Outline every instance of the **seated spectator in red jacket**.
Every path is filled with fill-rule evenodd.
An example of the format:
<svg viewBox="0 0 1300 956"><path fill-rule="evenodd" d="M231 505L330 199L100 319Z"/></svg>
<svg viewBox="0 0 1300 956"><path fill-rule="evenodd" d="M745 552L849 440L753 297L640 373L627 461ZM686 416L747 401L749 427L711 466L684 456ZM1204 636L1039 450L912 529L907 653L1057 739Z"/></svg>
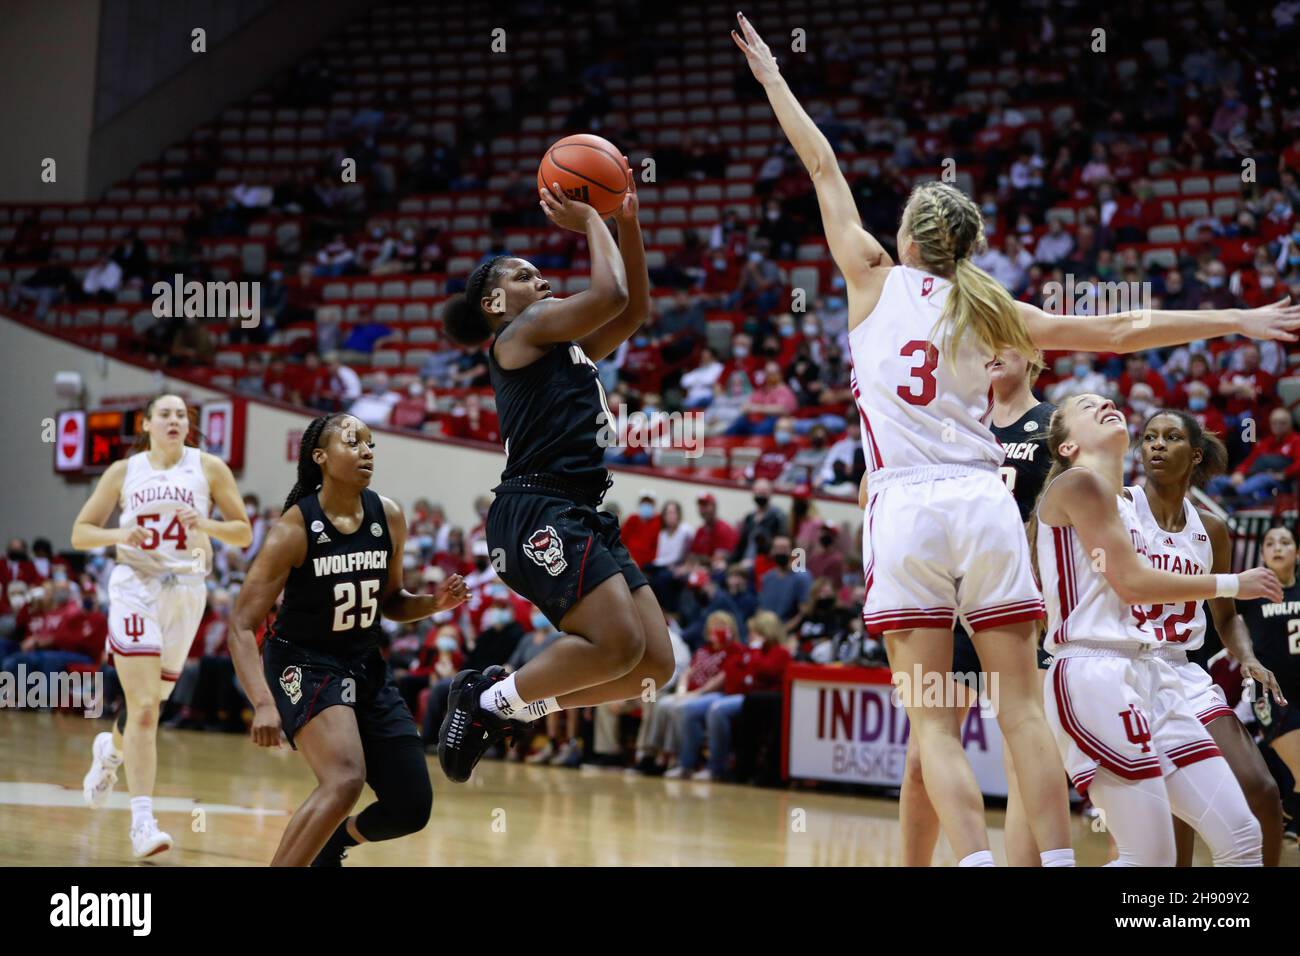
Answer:
<svg viewBox="0 0 1300 956"><path fill-rule="evenodd" d="M1168 399L1168 387L1163 377L1150 366L1145 356L1140 353L1131 353L1126 357L1125 368L1118 381L1119 394L1126 396L1130 394L1133 386L1140 382L1149 385L1157 402L1161 406L1165 405Z"/></svg>
<svg viewBox="0 0 1300 956"><path fill-rule="evenodd" d="M1215 397L1209 385L1200 381L1190 381L1184 387L1186 408L1193 415L1204 430L1221 437L1225 435L1227 426L1223 416L1215 405Z"/></svg>
<svg viewBox="0 0 1300 956"><path fill-rule="evenodd" d="M18 652L9 654L0 664L0 671L17 674L22 666L26 672L58 673L73 663L94 664L102 657L107 631L107 618L88 601L89 607L85 607L73 598L70 588L65 584L56 584L47 592L45 588L37 588L32 591L33 599L26 607L25 634Z"/></svg>
<svg viewBox="0 0 1300 956"><path fill-rule="evenodd" d="M419 431L428 416L428 406L427 389L422 383L412 382L408 387L407 395L398 400L395 404L390 415L389 424L393 427Z"/></svg>
<svg viewBox="0 0 1300 956"><path fill-rule="evenodd" d="M760 457L750 464L744 471L744 478L748 481L763 479L774 481L784 472L787 464L800 449L795 440L794 420L788 417L782 417L777 420L773 431L774 447L764 450Z"/></svg>
<svg viewBox="0 0 1300 956"><path fill-rule="evenodd" d="M725 557L734 550L738 542L738 534L735 528L717 516L717 502L713 494L704 491L697 497L697 507L700 518L700 523L695 533L690 550L691 554L710 560L720 554Z"/></svg>
<svg viewBox="0 0 1300 956"><path fill-rule="evenodd" d="M30 558L26 542L20 538L14 538L9 541L5 559L0 562L0 587L6 588L11 581L23 581L29 589L38 586L44 579Z"/></svg>
<svg viewBox="0 0 1300 956"><path fill-rule="evenodd" d="M499 422L496 414L484 408L482 396L473 392L466 395L463 400L456 403L450 414L443 419L444 434L451 437L464 438L496 444L499 440Z"/></svg>
<svg viewBox="0 0 1300 956"><path fill-rule="evenodd" d="M1222 496L1234 494L1248 502L1264 502L1276 494L1295 490L1295 481L1300 475L1300 434L1295 431L1291 412L1284 408L1275 408L1269 415L1269 434L1257 443L1255 447L1230 475L1215 477L1207 486L1211 493Z"/></svg>
<svg viewBox="0 0 1300 956"><path fill-rule="evenodd" d="M51 543L47 538L40 537L33 540L31 548L31 561L41 580L46 580L56 576L60 569L65 580L70 577L68 561L54 554Z"/></svg>
<svg viewBox="0 0 1300 956"><path fill-rule="evenodd" d="M747 693L781 690L785 672L791 659L782 622L771 611L760 611L748 620L749 644L743 651L727 658L723 663L724 678L721 696L710 703L701 723L706 726L709 750L708 768L693 775L693 780L723 780L728 772L732 749L732 723L739 714ZM688 722L693 715L692 709L681 710ZM689 729L682 734L684 740L690 737Z"/></svg>
<svg viewBox="0 0 1300 956"><path fill-rule="evenodd" d="M657 512L657 496L651 490L643 490L638 500L638 509L624 520L621 530L621 538L635 564L639 567L645 567L653 561L657 551L659 534L661 527L661 517Z"/></svg>
<svg viewBox="0 0 1300 956"><path fill-rule="evenodd" d="M1242 367L1238 370L1225 370L1221 375L1219 383L1219 394L1224 399L1225 412L1228 417L1250 414L1258 418L1263 411L1275 404L1277 378L1259 367L1259 351L1257 346L1249 341L1238 348Z"/></svg>

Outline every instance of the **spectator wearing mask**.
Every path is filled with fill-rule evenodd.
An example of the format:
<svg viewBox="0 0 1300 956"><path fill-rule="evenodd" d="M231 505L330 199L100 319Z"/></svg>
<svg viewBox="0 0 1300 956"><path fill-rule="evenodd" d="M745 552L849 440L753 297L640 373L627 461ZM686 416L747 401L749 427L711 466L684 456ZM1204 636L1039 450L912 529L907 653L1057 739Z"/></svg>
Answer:
<svg viewBox="0 0 1300 956"><path fill-rule="evenodd" d="M843 580L845 572L844 555L839 545L839 529L832 521L823 521L815 543L807 558L807 570L815 578L827 578L837 585Z"/></svg>
<svg viewBox="0 0 1300 956"><path fill-rule="evenodd" d="M382 426L387 425L394 409L402 399L402 394L391 387L391 380L386 372L380 372L373 375L371 387L362 393L348 408L349 414L372 426Z"/></svg>
<svg viewBox="0 0 1300 956"><path fill-rule="evenodd" d="M748 513L742 521L737 545L731 556L732 562L748 562L751 566L758 554L760 539L769 544L779 535L787 531L786 515L771 502L772 482L760 478L754 484L754 510Z"/></svg>
<svg viewBox="0 0 1300 956"><path fill-rule="evenodd" d="M779 535L772 540L771 555L774 566L762 576L759 589L759 608L774 612L784 622L790 623L797 619L800 607L807 600L812 584L812 576L801 568L797 570L792 566L792 540L784 535Z"/></svg>
<svg viewBox="0 0 1300 956"><path fill-rule="evenodd" d="M739 631L734 618L722 612L715 612L709 616L705 632L707 643L693 655L684 686L680 685L677 693L660 698L655 710L663 713L657 718L670 722L672 726L659 731L657 737L666 738L660 746L661 754L677 753L678 765L666 771L665 776L671 778L690 776L695 769L703 739L703 729L709 706L722 695L727 660L742 653L744 648L739 641Z"/></svg>
<svg viewBox="0 0 1300 956"><path fill-rule="evenodd" d="M47 539L42 537L33 540L31 548L31 562L41 580L46 580L55 576L55 572L61 569L62 574L66 580L68 569L68 564L64 559L53 554L51 542Z"/></svg>
<svg viewBox="0 0 1300 956"><path fill-rule="evenodd" d="M1184 387L1186 408L1196 419L1204 431L1223 437L1228 428L1222 415L1213 404L1213 392L1205 382L1191 381Z"/></svg>
<svg viewBox="0 0 1300 956"><path fill-rule="evenodd" d="M853 624L853 612L837 600L838 579L819 576L814 582L796 620L788 630L797 640L797 657L801 660L833 661L835 657L833 652L838 643L847 637Z"/></svg>
<svg viewBox="0 0 1300 956"><path fill-rule="evenodd" d="M723 695L712 702L708 708L705 720L709 750L708 766L692 775L692 779L702 781L726 779L732 752L733 724L741 712L746 696L751 693L778 691L782 689L785 672L792 658L785 641L785 630L775 615L766 611L760 611L748 620L749 641L745 649L724 659Z"/></svg>
<svg viewBox="0 0 1300 956"><path fill-rule="evenodd" d="M1300 474L1300 435L1295 431L1291 412L1284 408L1275 408L1269 415L1269 434L1257 443L1251 452L1230 475L1214 477L1207 486L1212 494L1223 496L1235 495L1249 503L1267 502L1274 494L1294 492L1296 479Z"/></svg>
<svg viewBox="0 0 1300 956"><path fill-rule="evenodd" d="M652 563L658 548L659 535L662 525L662 518L656 511L657 497L653 491L645 488L639 496L637 510L624 520L621 530L621 539L637 567L646 567Z"/></svg>
<svg viewBox="0 0 1300 956"><path fill-rule="evenodd" d="M1169 397L1168 386L1163 377L1151 367L1145 355L1140 353L1130 353L1125 360L1125 369L1118 381L1118 389L1121 395L1129 395L1134 385L1142 383L1149 387L1157 403L1162 407L1167 405Z"/></svg>
<svg viewBox="0 0 1300 956"><path fill-rule="evenodd" d="M1098 394L1109 397L1114 394L1113 384L1101 373L1093 369L1090 353L1079 352L1070 357L1063 357L1058 361L1057 369L1061 379L1047 389L1047 400L1058 406L1067 398L1082 394Z"/></svg>
<svg viewBox="0 0 1300 956"><path fill-rule="evenodd" d="M25 541L20 538L13 538L8 542L5 560L0 563L0 587L7 587L12 581L23 581L29 590L39 585L44 579L31 559Z"/></svg>
<svg viewBox="0 0 1300 956"><path fill-rule="evenodd" d="M32 589L32 599L25 608L24 635L17 651L0 660L0 671L18 675L21 667L25 673L39 672L51 675L61 672L70 664L93 664L102 657L107 633L107 619L90 602L88 607L77 601L66 582Z"/></svg>
<svg viewBox="0 0 1300 956"><path fill-rule="evenodd" d="M1034 250L1034 260L1040 263L1053 264L1066 260L1074 249L1074 240L1064 228L1060 218L1051 218L1047 233L1039 239Z"/></svg>
<svg viewBox="0 0 1300 956"><path fill-rule="evenodd" d="M774 481L778 479L784 474L789 463L799 451L796 441L794 419L787 417L777 419L773 433L773 445L763 450L759 457L744 469L744 478L748 481L759 479Z"/></svg>
<svg viewBox="0 0 1300 956"><path fill-rule="evenodd" d="M680 615L683 626L682 639L692 652L705 642L706 621L715 613L723 611L739 621L742 608L727 588L719 585L717 577L701 567L696 567L689 572L686 579L686 589L681 603L684 609Z"/></svg>

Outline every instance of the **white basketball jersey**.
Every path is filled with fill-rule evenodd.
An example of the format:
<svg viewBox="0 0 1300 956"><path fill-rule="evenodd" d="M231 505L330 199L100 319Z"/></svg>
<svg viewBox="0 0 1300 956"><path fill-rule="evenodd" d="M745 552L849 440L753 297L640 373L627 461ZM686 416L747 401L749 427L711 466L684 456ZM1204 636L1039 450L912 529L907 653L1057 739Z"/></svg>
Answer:
<svg viewBox="0 0 1300 956"><path fill-rule="evenodd" d="M943 464L1002 464L1004 451L986 424L993 400L988 366L994 357L970 331L963 337L953 363L942 353L946 330L935 328L951 285L950 281L904 265L891 268L875 310L849 334L853 371L852 386L863 421L863 441L867 470Z"/></svg>
<svg viewBox="0 0 1300 956"><path fill-rule="evenodd" d="M159 470L151 466L146 451L129 456L119 502L121 528L142 526L150 535L140 548L120 544L117 548L118 561L144 574L204 574L211 563L211 547L206 533L185 528L176 513L183 508L194 509L202 519L210 514L210 489L202 468L201 453L197 448L185 447L181 459L171 468Z"/></svg>
<svg viewBox="0 0 1300 956"><path fill-rule="evenodd" d="M1051 526L1039 520L1036 547L1043 595L1047 608L1048 624L1044 647L1051 654L1072 642L1154 646L1158 641L1133 608L1123 602L1083 547L1074 528ZM1137 550L1144 546L1134 504L1122 494L1117 496L1119 514Z"/></svg>
<svg viewBox="0 0 1300 956"><path fill-rule="evenodd" d="M1178 574L1209 574L1213 565L1213 549L1198 511L1188 499L1183 500L1185 523L1183 530L1176 533L1163 530L1157 523L1144 490L1136 486L1128 488L1133 497L1139 527L1145 541L1147 558L1154 568ZM1146 618L1149 628L1166 649L1192 652L1203 645L1207 626L1204 602L1197 600L1176 604L1167 604L1136 607L1136 611Z"/></svg>

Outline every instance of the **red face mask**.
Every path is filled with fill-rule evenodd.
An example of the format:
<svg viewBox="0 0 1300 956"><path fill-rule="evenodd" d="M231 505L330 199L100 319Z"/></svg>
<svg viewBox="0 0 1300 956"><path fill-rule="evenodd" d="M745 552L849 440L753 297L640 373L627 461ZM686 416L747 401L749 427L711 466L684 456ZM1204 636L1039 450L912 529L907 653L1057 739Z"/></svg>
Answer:
<svg viewBox="0 0 1300 956"><path fill-rule="evenodd" d="M713 641L718 644L725 644L730 638L731 633L729 629L724 627L716 627L709 630Z"/></svg>

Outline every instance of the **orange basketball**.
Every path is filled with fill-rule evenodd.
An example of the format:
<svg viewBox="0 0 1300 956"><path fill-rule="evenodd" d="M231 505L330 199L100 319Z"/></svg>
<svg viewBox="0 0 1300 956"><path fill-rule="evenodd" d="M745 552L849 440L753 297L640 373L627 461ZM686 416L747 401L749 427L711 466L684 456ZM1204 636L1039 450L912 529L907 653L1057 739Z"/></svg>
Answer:
<svg viewBox="0 0 1300 956"><path fill-rule="evenodd" d="M612 215L620 206L627 191L628 167L618 149L604 138L590 134L575 134L560 139L547 150L538 168L538 188L547 187L556 182L569 199L584 202L594 207L602 217Z"/></svg>

